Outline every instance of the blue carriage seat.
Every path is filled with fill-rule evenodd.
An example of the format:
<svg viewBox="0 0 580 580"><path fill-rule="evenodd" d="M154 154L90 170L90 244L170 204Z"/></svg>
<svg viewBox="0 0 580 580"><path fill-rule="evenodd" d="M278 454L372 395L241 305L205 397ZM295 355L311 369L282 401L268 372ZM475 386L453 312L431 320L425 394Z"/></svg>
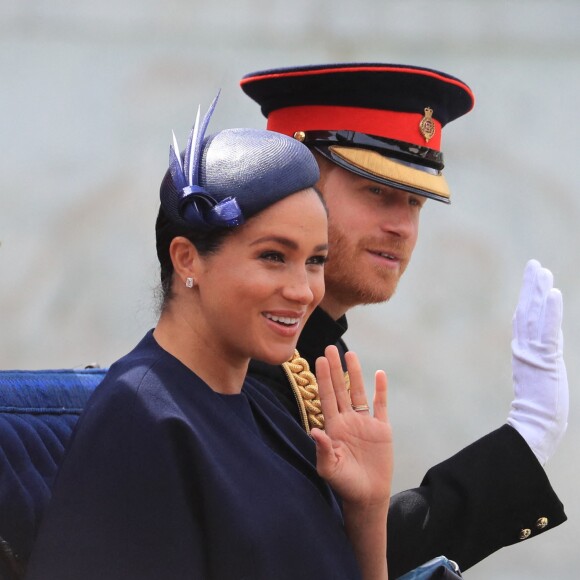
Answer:
<svg viewBox="0 0 580 580"><path fill-rule="evenodd" d="M76 422L90 395L106 374L106 369L88 368L82 369L20 371L0 371L0 580L17 578L21 576L31 551L39 522L50 497L51 486Z"/></svg>

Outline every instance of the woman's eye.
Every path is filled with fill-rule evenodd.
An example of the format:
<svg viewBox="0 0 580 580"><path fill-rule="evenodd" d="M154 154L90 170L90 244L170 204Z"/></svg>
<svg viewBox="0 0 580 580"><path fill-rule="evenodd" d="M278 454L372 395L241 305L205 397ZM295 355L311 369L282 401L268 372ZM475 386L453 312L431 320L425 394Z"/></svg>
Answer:
<svg viewBox="0 0 580 580"><path fill-rule="evenodd" d="M308 259L307 262L308 265L323 265L325 264L327 260L327 256L325 255L317 255L319 256L314 256Z"/></svg>
<svg viewBox="0 0 580 580"><path fill-rule="evenodd" d="M284 261L284 257L280 252L276 252L270 251L269 252L265 252L260 255L260 258L264 260L275 262L282 262Z"/></svg>
<svg viewBox="0 0 580 580"><path fill-rule="evenodd" d="M382 193L382 188L372 186L374 187L369 187L369 191L374 195L381 195Z"/></svg>

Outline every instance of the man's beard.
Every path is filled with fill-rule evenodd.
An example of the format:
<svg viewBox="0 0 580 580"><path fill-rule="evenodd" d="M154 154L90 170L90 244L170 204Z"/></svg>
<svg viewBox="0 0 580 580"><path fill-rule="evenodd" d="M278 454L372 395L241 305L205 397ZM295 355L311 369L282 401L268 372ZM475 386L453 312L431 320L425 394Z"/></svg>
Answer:
<svg viewBox="0 0 580 580"><path fill-rule="evenodd" d="M381 247L385 242L377 243L376 238L364 238L358 241L357 245L349 244L348 237L338 229L329 225L329 256L325 268L325 278L326 294L349 308L359 305L380 303L387 301L394 295L400 278L409 260L407 258L402 262L398 271L382 268L378 265L374 266L364 259L366 248ZM404 250L405 244L398 240L389 242L390 248L400 254L409 255L408 250Z"/></svg>

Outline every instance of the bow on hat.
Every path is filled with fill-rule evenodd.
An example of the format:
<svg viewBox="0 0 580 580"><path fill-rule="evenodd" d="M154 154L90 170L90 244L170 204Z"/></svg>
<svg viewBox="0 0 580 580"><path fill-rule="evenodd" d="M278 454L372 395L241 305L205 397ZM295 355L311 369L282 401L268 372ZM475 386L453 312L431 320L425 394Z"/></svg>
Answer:
<svg viewBox="0 0 580 580"><path fill-rule="evenodd" d="M165 189L161 193L161 204L170 219L177 222L184 221L187 225L197 229L208 230L214 227L233 227L244 223L244 217L236 199L230 196L218 202L205 188L199 185L202 145L207 127L216 105L219 97L219 91L200 124L200 107L198 107L195 123L191 130L186 148L182 159L174 132L169 154L169 170L174 187Z"/></svg>

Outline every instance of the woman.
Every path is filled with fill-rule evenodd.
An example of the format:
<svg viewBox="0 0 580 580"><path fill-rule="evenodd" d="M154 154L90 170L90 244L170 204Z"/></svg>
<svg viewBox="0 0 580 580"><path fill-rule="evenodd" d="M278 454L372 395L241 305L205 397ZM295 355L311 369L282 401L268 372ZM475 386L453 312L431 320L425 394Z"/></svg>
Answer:
<svg viewBox="0 0 580 580"><path fill-rule="evenodd" d="M376 378L375 417L369 416L360 368L354 356L349 354L352 404L347 391L336 349L316 363L327 432L314 430L309 438L264 386L245 378L250 357L278 365L291 357L302 325L323 296L323 266L327 252L326 210L313 187L318 178L318 168L307 148L290 138L264 131L233 129L202 139L214 104L200 126L199 115L182 159L175 140L170 151L170 168L161 185L161 206L156 226L157 246L164 296L159 321L132 352L115 363L94 394L79 424L55 485L53 498L41 527L27 576L30 580L225 579L386 578L385 534L392 465L390 430L386 414L386 377L381 371Z"/></svg>

